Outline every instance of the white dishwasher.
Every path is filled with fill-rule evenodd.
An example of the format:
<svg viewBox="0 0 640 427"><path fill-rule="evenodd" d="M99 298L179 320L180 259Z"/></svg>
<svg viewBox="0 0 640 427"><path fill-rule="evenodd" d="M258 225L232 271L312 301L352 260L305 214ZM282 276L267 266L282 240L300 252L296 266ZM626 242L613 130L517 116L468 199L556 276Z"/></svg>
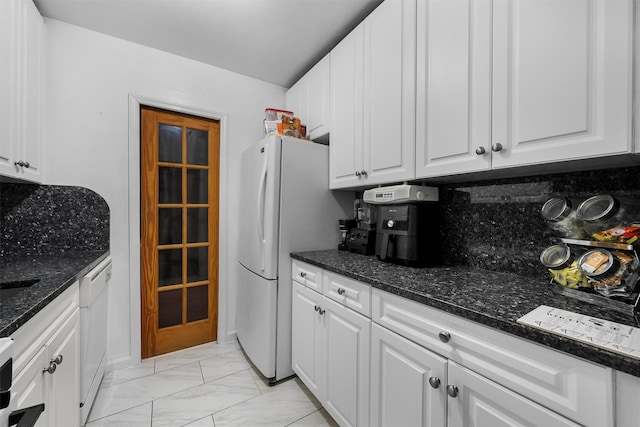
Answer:
<svg viewBox="0 0 640 427"><path fill-rule="evenodd" d="M80 352L80 380L81 384L80 425L85 424L106 368L106 364L108 305L108 286L111 275L111 257L108 256L80 280L80 341L81 345Z"/></svg>

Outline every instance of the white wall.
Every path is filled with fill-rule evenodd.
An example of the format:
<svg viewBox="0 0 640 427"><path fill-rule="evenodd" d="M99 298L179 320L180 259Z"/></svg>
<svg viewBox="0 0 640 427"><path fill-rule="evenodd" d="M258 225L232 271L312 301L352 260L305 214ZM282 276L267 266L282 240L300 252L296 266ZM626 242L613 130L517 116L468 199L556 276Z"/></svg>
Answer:
<svg viewBox="0 0 640 427"><path fill-rule="evenodd" d="M242 150L262 136L262 121L265 107L283 107L285 89L231 72L53 20L45 20L45 50L46 54L44 128L44 179L46 184L84 186L96 192L106 199L111 211L111 253L114 261L109 303L109 359L111 369L136 363L140 356L140 314L138 242L139 180L136 112L128 110L136 105L136 100L151 99L159 105L175 105L179 110L200 111L207 115L222 118L221 165L221 259L219 283L219 340L233 339L235 331L235 285L237 262L239 157Z"/></svg>

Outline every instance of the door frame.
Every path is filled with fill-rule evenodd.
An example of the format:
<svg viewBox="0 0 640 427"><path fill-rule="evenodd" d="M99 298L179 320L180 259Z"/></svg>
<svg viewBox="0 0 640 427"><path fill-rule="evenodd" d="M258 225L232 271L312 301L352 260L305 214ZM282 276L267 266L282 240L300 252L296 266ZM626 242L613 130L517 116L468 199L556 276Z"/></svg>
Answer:
<svg viewBox="0 0 640 427"><path fill-rule="evenodd" d="M132 359L137 362L141 362L141 341L140 248L140 135L140 107L145 106L158 108L173 112L187 114L220 121L219 203L218 233L219 237L218 248L218 342L223 342L229 339L227 319L228 314L227 303L228 292L227 285L227 228L222 225L227 224L228 214L227 210L228 204L228 139L227 128L228 114L185 105L177 104L133 94L129 94L129 130L128 143L129 147L128 166L128 192L129 262L130 305L129 310L131 331L130 358L121 362L125 364ZM116 368L119 361L114 361Z"/></svg>

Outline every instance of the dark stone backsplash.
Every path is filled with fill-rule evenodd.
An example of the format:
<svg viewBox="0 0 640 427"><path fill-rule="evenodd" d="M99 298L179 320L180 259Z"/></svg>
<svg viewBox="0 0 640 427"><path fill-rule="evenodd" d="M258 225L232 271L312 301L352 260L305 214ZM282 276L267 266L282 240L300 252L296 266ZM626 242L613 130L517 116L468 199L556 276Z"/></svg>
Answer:
<svg viewBox="0 0 640 427"><path fill-rule="evenodd" d="M548 277L548 273L539 261L540 252L549 245L551 237L559 237L551 230L540 216L540 208L550 197L568 197L577 203L596 194L609 194L619 199L624 204L640 203L640 167L624 168L526 177L444 185L440 186L440 235L444 265L464 265L496 271L514 273L531 277Z"/></svg>
<svg viewBox="0 0 640 427"><path fill-rule="evenodd" d="M47 255L86 251L109 250L109 207L103 198L94 192L85 188L68 186L50 186L30 184L0 183L0 257L6 260L11 258L36 255Z"/></svg>

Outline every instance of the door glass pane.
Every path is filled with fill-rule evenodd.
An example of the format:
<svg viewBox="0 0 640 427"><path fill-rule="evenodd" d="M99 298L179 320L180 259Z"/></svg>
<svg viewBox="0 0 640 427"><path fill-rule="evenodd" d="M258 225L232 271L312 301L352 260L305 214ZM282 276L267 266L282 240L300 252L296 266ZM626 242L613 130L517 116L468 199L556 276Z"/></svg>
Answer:
<svg viewBox="0 0 640 427"><path fill-rule="evenodd" d="M189 283L208 280L208 247L187 248L187 283Z"/></svg>
<svg viewBox="0 0 640 427"><path fill-rule="evenodd" d="M208 208L189 208L187 211L187 243L208 242Z"/></svg>
<svg viewBox="0 0 640 427"><path fill-rule="evenodd" d="M194 165L208 165L208 132L206 131L194 129L187 129L187 163Z"/></svg>
<svg viewBox="0 0 640 427"><path fill-rule="evenodd" d="M168 291L160 292L158 294L158 329L182 324L182 289L177 289Z"/></svg>
<svg viewBox="0 0 640 427"><path fill-rule="evenodd" d="M182 172L181 168L163 167L159 167L159 176L158 180L159 186L159 203L163 204L170 203L182 203Z"/></svg>
<svg viewBox="0 0 640 427"><path fill-rule="evenodd" d="M160 208L158 216L158 244L161 245L182 243L182 208Z"/></svg>
<svg viewBox="0 0 640 427"><path fill-rule="evenodd" d="M159 287L183 283L182 282L182 249L176 249L160 250L158 253L158 285Z"/></svg>
<svg viewBox="0 0 640 427"><path fill-rule="evenodd" d="M204 204L208 203L208 171L199 169L189 169L187 172L187 203L192 204Z"/></svg>
<svg viewBox="0 0 640 427"><path fill-rule="evenodd" d="M199 286L187 288L187 322L191 322L208 318L208 285L202 285L204 286Z"/></svg>
<svg viewBox="0 0 640 427"><path fill-rule="evenodd" d="M160 162L182 163L182 127L163 124L159 124L158 131L158 153Z"/></svg>

